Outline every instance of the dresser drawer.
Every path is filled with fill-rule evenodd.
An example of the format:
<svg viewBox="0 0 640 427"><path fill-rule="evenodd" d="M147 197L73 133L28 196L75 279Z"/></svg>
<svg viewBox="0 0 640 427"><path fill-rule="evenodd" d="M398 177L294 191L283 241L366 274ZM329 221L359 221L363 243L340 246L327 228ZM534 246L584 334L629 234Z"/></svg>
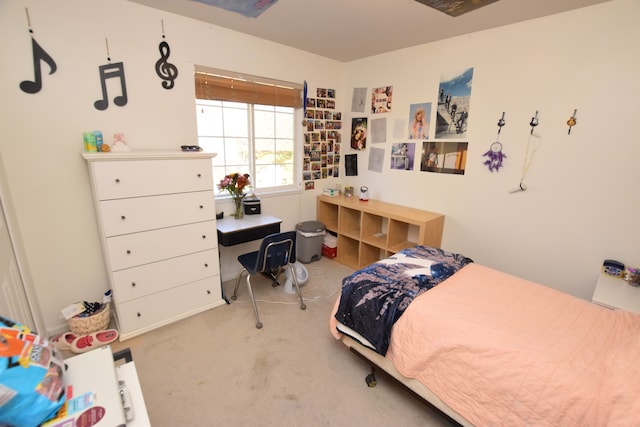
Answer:
<svg viewBox="0 0 640 427"><path fill-rule="evenodd" d="M115 297L118 304L134 299L143 297L153 293L161 292L180 285L213 276L219 276L219 261L217 249L210 250L170 259L114 272L112 284Z"/></svg>
<svg viewBox="0 0 640 427"><path fill-rule="evenodd" d="M201 251L217 248L217 233L215 221L203 222L118 236L106 238L106 244L111 271L115 271Z"/></svg>
<svg viewBox="0 0 640 427"><path fill-rule="evenodd" d="M155 327L181 319L218 305L221 300L221 289L219 275L193 282L145 297L118 304L118 318L121 330L121 334L125 335L137 330L153 326Z"/></svg>
<svg viewBox="0 0 640 427"><path fill-rule="evenodd" d="M209 220L215 216L215 204L213 191L204 191L125 199L118 199L101 201L100 206L104 235L108 237L142 231Z"/></svg>
<svg viewBox="0 0 640 427"><path fill-rule="evenodd" d="M151 161L137 160L102 162L96 162L93 168L94 180L98 200L103 200L132 197L207 190L213 190L212 165L210 159L178 159L176 160L163 160Z"/></svg>

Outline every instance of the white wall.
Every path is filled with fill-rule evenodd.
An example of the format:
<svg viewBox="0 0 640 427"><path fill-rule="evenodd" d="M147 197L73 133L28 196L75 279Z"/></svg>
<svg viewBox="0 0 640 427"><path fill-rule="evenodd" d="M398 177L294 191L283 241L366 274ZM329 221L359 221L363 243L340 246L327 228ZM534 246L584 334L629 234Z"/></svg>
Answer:
<svg viewBox="0 0 640 427"><path fill-rule="evenodd" d="M393 109L388 115L387 144L368 144L368 149L359 155L359 177L342 180L345 185L368 185L374 198L446 214L443 248L461 252L479 262L554 287L589 300L604 258L614 258L631 265L640 265L640 199L638 195L640 150L636 125L640 117L640 83L637 77L640 65L640 1L619 0L558 15L398 51L349 63L348 87L376 87L393 85ZM433 127L440 73L474 67L468 134L469 149L465 176L419 172L419 165L410 172L389 169L391 143L406 141L392 138L393 120L407 119L410 103L432 102ZM508 194L520 181L530 129L529 122L537 109L540 113L536 132L543 136L525 181L529 190L516 194ZM507 112L500 138L505 155L504 168L492 173L483 164L483 155L496 138L501 112ZM386 148L383 174L367 171L369 147ZM577 124L569 136L566 122L577 108Z"/></svg>
<svg viewBox="0 0 640 427"><path fill-rule="evenodd" d="M443 247L464 253L479 262L589 298L604 257L640 265L637 196L639 146L633 125L637 119L640 90L637 78L640 5L637 0L619 0L560 15L429 44L345 64L125 1L71 0L0 1L0 114L3 132L0 150L22 241L49 332L65 328L58 310L73 301L97 299L107 286L85 163L81 158L83 131L101 129L107 138L120 130L133 149L171 148L196 142L192 69L197 64L299 82L307 79L310 94L318 87L337 89L337 105L348 124L352 88L394 85L394 109L388 118L406 118L410 103L435 101L440 73L463 67L475 67L469 128L469 157L464 177L388 170L391 138L389 130L383 174L366 171L368 149L360 154L359 177L318 181L316 191L306 191L297 196L263 199L263 210L284 219L283 228L292 229L297 221L315 219L315 197L323 186L339 181L343 186L368 184L375 198L444 213L446 218ZM106 63L105 37L109 39L111 62L124 62L130 103L98 112L92 105L100 96L98 66ZM22 80L33 79L31 44L24 7L28 6L35 38L59 65L56 74L45 76L43 89L37 94L26 94L17 87ZM507 192L519 182L531 114L540 109L539 133L545 138L527 178L528 192L512 195ZM163 21L172 61L181 72L174 90L163 90L154 69ZM507 158L500 173L490 173L482 164L482 156L496 136L496 123L503 110L508 114L501 138ZM235 252L247 249L242 246L222 253L223 276L231 276L236 269ZM576 107L579 123L568 137L565 122ZM345 142L342 154L351 152Z"/></svg>
<svg viewBox="0 0 640 427"><path fill-rule="evenodd" d="M132 149L167 149L197 143L197 135L194 100L193 66L197 64L303 83L305 79L312 85L341 89L346 66L342 63L122 0L63 0L54 2L43 0L16 1L0 0L0 94L0 112L3 134L0 140L0 149L20 233L49 333L66 327L59 310L74 301L99 299L108 286L103 263L86 165L82 157L82 131L101 130L109 143L116 132L122 132ZM106 111L97 111L92 104L101 97L98 67L108 62L104 38L108 38L111 62L124 62L128 99L125 107L110 106ZM35 39L54 59L59 69L49 76L49 67L43 63L43 89L35 94L23 93L19 87L21 81L34 79L32 48L24 7L28 7ZM170 61L179 68L175 89L164 90L154 69L159 55L158 45L162 40L162 20L171 52ZM270 213L283 218L283 228L292 229L299 220L316 218L314 210L309 218L300 216L300 196L286 196L281 203L269 198L263 202ZM231 276L239 269L234 253L248 249L243 245L223 253L223 276ZM111 85L110 94L119 95Z"/></svg>

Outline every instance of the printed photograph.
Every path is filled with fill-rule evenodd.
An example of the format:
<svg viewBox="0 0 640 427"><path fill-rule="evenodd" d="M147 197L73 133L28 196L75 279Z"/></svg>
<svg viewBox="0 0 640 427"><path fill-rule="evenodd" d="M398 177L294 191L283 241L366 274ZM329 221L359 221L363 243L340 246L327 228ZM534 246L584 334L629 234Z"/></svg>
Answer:
<svg viewBox="0 0 640 427"><path fill-rule="evenodd" d="M352 118L351 144L351 148L358 150L363 150L366 148L367 126L367 118Z"/></svg>
<svg viewBox="0 0 640 427"><path fill-rule="evenodd" d="M393 143L391 150L391 169L402 170L413 170L414 166L415 152L416 143Z"/></svg>
<svg viewBox="0 0 640 427"><path fill-rule="evenodd" d="M410 104L409 121L409 139L414 139L423 140L428 139L429 131L429 122L431 115L431 103L421 103L419 104Z"/></svg>
<svg viewBox="0 0 640 427"><path fill-rule="evenodd" d="M372 102L371 111L373 114L382 113L386 113L391 112L393 87L391 86L375 88L372 91Z"/></svg>
<svg viewBox="0 0 640 427"><path fill-rule="evenodd" d="M467 125L470 111L469 110L473 73L473 67L441 76L441 81L439 87L438 102L436 122L435 138L460 139L466 139L467 131Z"/></svg>
<svg viewBox="0 0 640 427"><path fill-rule="evenodd" d="M423 142L421 157L420 170L424 172L428 172L463 175L465 171L468 146L468 142Z"/></svg>

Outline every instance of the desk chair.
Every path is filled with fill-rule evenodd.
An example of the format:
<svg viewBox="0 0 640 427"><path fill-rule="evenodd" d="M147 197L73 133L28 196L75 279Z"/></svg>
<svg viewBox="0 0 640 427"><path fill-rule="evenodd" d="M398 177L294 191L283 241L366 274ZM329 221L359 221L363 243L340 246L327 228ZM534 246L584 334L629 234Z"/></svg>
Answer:
<svg viewBox="0 0 640 427"><path fill-rule="evenodd" d="M263 325L260 321L256 303L250 279L253 276L259 273L270 274L275 271L279 271L282 267L289 268L300 302L300 307L302 310L306 309L292 263L296 262L296 256L295 252L296 244L296 232L293 231L270 234L264 238L258 251L245 254L239 256L238 260L243 267L237 278L233 295L231 299L236 300L239 285L243 272L247 273L246 280L253 306L256 322L256 328L260 329Z"/></svg>

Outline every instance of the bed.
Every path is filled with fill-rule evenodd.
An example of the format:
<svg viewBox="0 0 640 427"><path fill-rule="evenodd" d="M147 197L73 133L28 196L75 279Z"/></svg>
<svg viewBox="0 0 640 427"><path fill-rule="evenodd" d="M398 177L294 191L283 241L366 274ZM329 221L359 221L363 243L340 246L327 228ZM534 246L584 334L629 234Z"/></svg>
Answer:
<svg viewBox="0 0 640 427"><path fill-rule="evenodd" d="M389 374L461 425L487 426L518 425L640 426L640 314L606 308L535 283L503 273L476 263L464 256L429 247L416 246L370 265L343 279L341 295L336 302L329 322L331 333L360 356Z"/></svg>

